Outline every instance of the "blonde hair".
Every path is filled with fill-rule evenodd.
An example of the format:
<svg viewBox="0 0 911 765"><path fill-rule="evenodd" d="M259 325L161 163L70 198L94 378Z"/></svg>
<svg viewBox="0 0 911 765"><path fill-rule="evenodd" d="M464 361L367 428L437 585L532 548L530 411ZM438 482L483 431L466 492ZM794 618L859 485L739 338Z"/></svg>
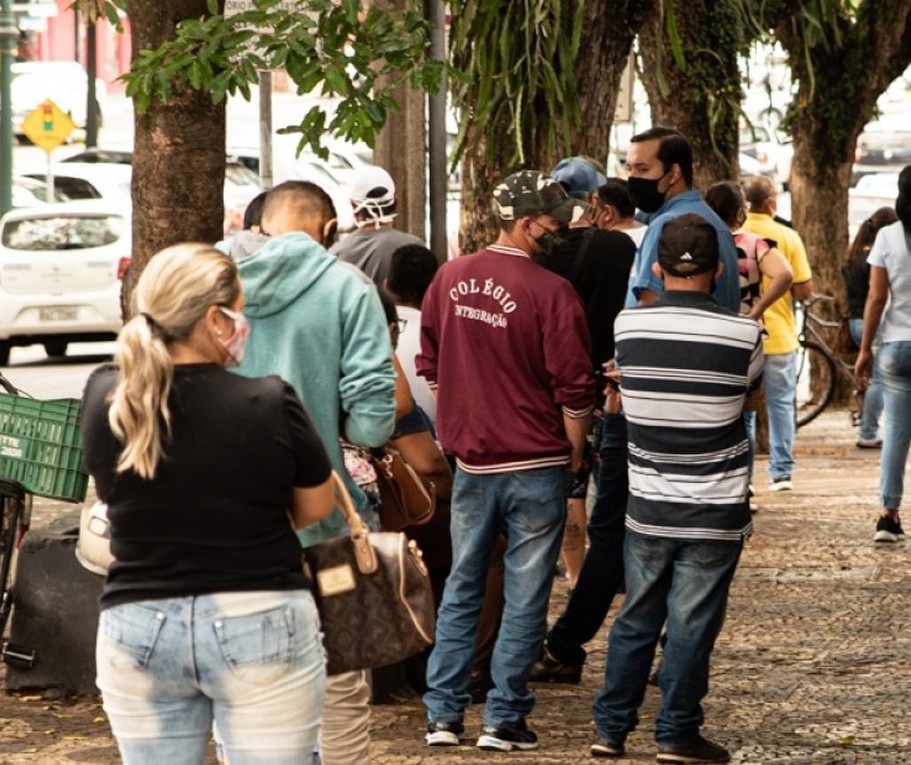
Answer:
<svg viewBox="0 0 911 765"><path fill-rule="evenodd" d="M145 479L153 479L164 455L163 442L172 433L168 400L173 381L174 365L169 350L169 343L187 339L211 305L233 305L241 291L236 265L232 260L208 245L189 243L166 248L151 258L135 286L132 315L120 332L115 359L118 369L117 384L109 397L110 405L108 417L112 432L124 445L117 464L117 472L132 470Z"/></svg>

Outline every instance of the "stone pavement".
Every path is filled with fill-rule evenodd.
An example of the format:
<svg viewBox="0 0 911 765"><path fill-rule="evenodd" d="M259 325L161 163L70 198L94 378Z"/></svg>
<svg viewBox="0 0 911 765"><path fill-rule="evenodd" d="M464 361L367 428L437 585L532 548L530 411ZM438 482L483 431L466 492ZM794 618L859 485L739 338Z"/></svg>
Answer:
<svg viewBox="0 0 911 765"><path fill-rule="evenodd" d="M726 623L714 652L704 734L730 748L733 762L754 765L904 765L911 762L911 632L907 615L910 586L908 544L875 547L871 539L877 510L878 452L855 449L846 412L828 413L799 433L794 491L775 494L766 493L765 461L758 461L756 532L746 548L734 582ZM599 687L605 659L605 629L593 643L580 686L536 686L537 705L528 722L539 733L540 747L533 753L493 754L469 746L433 750L423 745L423 710L416 696L373 708L373 765L467 765L497 763L553 765L589 762L592 693ZM59 706L38 696L22 697L0 693L0 765L79 763L102 765L117 762L107 728L93 698ZM658 690L649 688L639 730L629 737L626 763L655 762L652 730ZM567 595L564 583L556 584L552 611L558 614ZM478 731L480 708L473 707L466 721L470 735ZM63 716L77 724L68 738L55 732ZM31 714L38 705L47 710L46 720Z"/></svg>

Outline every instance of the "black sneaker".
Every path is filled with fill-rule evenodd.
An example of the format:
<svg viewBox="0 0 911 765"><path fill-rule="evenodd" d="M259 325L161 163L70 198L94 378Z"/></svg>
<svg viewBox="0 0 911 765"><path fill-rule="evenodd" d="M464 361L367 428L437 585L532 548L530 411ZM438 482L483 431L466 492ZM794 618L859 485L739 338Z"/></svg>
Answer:
<svg viewBox="0 0 911 765"><path fill-rule="evenodd" d="M528 729L526 724L524 720L512 726L506 725L500 726L484 725L481 730L481 735L477 742L477 747L483 750L509 752L514 749L523 750L529 750L537 748L537 737L534 731Z"/></svg>
<svg viewBox="0 0 911 765"><path fill-rule="evenodd" d="M431 746L458 746L461 735L464 731L464 727L461 721L457 722L429 721L427 728L428 731L425 737L426 743Z"/></svg>
<svg viewBox="0 0 911 765"><path fill-rule="evenodd" d="M875 529L874 542L881 543L892 543L904 541L905 534L899 520L891 516L882 516L878 518Z"/></svg>
<svg viewBox="0 0 911 765"><path fill-rule="evenodd" d="M625 748L623 743L616 743L608 739L598 736L592 744L590 748L590 753L592 757L599 758L619 758L623 756L625 752Z"/></svg>
<svg viewBox="0 0 911 765"><path fill-rule="evenodd" d="M730 753L721 746L705 739L698 735L696 738L685 744L669 745L661 745L656 756L657 763L725 763L730 761Z"/></svg>
<svg viewBox="0 0 911 765"><path fill-rule="evenodd" d="M581 683L582 667L563 663L553 656L545 647L540 658L532 666L529 681L534 682L542 682L572 684Z"/></svg>

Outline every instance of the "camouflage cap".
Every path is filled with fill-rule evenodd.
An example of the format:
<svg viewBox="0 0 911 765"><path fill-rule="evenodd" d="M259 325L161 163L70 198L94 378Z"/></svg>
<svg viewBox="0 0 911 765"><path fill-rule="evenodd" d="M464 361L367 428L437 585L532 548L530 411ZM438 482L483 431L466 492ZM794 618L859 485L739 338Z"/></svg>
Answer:
<svg viewBox="0 0 911 765"><path fill-rule="evenodd" d="M501 220L515 220L522 217L547 214L564 223L577 221L587 211L587 205L569 196L559 182L541 171L520 171L509 176L495 187L493 194L497 214Z"/></svg>

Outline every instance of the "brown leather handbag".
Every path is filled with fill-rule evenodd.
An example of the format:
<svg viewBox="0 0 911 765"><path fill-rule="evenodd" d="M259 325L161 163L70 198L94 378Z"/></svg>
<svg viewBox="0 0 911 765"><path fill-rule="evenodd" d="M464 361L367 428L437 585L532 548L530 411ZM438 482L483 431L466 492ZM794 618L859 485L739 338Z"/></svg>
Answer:
<svg viewBox="0 0 911 765"><path fill-rule="evenodd" d="M399 531L407 526L422 525L430 521L436 506L435 485L421 476L405 461L400 452L388 443L383 447L371 450L371 461L375 470L380 498L379 516L382 528L387 531Z"/></svg>
<svg viewBox="0 0 911 765"><path fill-rule="evenodd" d="M304 568L313 580L315 599L319 610L329 675L394 664L419 652L433 642L435 623L434 600L427 569L418 546L401 532L370 532L355 510L346 488L337 474L333 473L337 502L349 525L350 535L336 538L303 549Z"/></svg>

